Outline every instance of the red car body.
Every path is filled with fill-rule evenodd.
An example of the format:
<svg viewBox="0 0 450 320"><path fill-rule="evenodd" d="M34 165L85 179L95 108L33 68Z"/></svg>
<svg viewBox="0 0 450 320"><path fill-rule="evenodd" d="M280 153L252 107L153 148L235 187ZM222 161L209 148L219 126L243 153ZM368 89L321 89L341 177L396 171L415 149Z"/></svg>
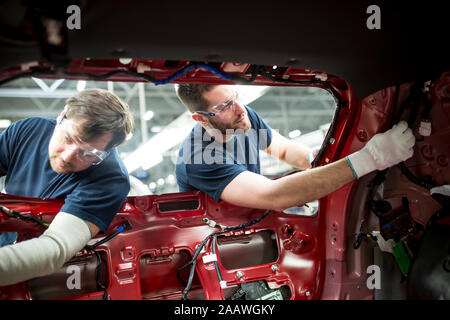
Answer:
<svg viewBox="0 0 450 320"><path fill-rule="evenodd" d="M429 189L411 181L397 165L387 172L384 183L384 205L390 209L374 216L366 205L376 173L366 176L321 199L317 213L312 216L302 216L273 211L260 221L250 226L228 231L217 237L217 267L214 259L212 242L208 241L196 259L195 273L188 299L231 299L243 284L266 284L263 293L275 292L284 299L300 300L325 299L374 299L375 290L368 285L372 273L368 267L375 265L373 250L375 243L372 239L364 239L354 248L355 239L364 221L366 230L378 230L384 226L377 219L381 214L386 221L410 227L395 236L386 231L388 237L413 237L420 244L431 217L445 206L430 195ZM26 75L47 78L90 79L116 81L135 81L207 83L296 86L316 86L328 91L336 99L337 107L335 116L314 165L319 166L338 160L362 148L371 137L390 128L398 120L408 120L417 138L414 156L405 162L408 172L418 179L433 181L434 185L444 185L450 182L449 156L450 126L450 72L440 64L434 79L405 77L409 81L399 82L397 77L390 85L380 88L363 98L358 98L349 80L335 75L328 70L317 70L285 65L274 70L271 64L220 62L199 62L195 59L134 59L126 66L116 58L73 58L62 66L50 59L35 63L28 61L4 69L0 74L0 82ZM201 191L134 197L128 197L107 231L90 241L91 245L111 234L127 220L132 227L94 249L100 254L100 261L90 250L82 250L56 273L0 289L0 299L64 299L97 300L106 297L110 299L157 300L181 299L185 285L177 277L178 270L191 260L202 241L216 229L206 224L205 218L226 226L242 225L260 217L265 211L239 207L223 202L217 203ZM0 200L2 206L50 222L63 204L63 200L25 198L2 194ZM41 226L31 221L16 219L0 213L0 232L17 231L20 241L39 236L44 230ZM69 266L77 266L81 271L82 289L68 289L67 282L72 274L67 272ZM432 123L432 135L422 136L418 131L424 120ZM438 224L450 229L449 218L439 216ZM413 292L426 287L408 286L408 297L416 297ZM217 272L218 268L226 284L221 286ZM186 267L180 277L186 281L188 272ZM424 80L432 80L427 89ZM97 261L101 266L96 275ZM427 112L426 120L419 117Z"/></svg>

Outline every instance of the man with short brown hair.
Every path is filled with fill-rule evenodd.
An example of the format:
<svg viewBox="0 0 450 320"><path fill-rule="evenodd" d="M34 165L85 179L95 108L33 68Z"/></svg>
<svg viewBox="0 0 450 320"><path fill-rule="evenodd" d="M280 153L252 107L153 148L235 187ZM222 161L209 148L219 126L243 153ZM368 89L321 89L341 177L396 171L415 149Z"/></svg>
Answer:
<svg viewBox="0 0 450 320"><path fill-rule="evenodd" d="M56 120L47 118L37 117L17 121L0 134L0 175L6 175L5 189L8 194L23 196L45 198L64 198L65 203L48 228L40 237L0 247L0 286L12 284L55 272L100 231L105 232L126 198L130 189L128 173L115 148L122 143L133 128L133 118L128 106L115 95L105 90L97 89L87 89L68 99L64 108Z"/></svg>
<svg viewBox="0 0 450 320"><path fill-rule="evenodd" d="M375 170L383 170L413 156L413 149L415 138L406 122L402 121L386 132L375 135L362 149L330 164L296 173L273 180L260 175L259 151L261 150L297 168L310 169L311 150L307 147L290 141L272 129L258 115L255 111L239 102L232 85L214 85L180 84L177 88L178 97L192 113L192 118L197 122L190 134L183 142L180 149L176 167L176 176L180 191L202 190L217 201L226 201L238 206L263 209L281 210L319 199L337 190L347 184Z"/></svg>

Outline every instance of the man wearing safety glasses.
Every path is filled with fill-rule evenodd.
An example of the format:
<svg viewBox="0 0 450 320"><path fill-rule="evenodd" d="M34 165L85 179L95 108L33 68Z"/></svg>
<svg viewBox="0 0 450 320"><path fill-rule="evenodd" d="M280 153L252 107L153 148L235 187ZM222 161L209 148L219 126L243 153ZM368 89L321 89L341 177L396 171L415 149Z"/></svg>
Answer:
<svg viewBox="0 0 450 320"><path fill-rule="evenodd" d="M68 99L63 110L56 120L38 117L17 121L0 134L0 175L6 175L5 190L8 194L23 196L45 198L65 198L64 204L48 228L40 237L16 243L9 233L10 243L0 248L0 286L12 284L54 272L86 245L88 241L100 231L105 232L126 198L130 189L128 174L115 148L123 142L132 129L133 121L129 107L115 95L107 91L99 89L87 89Z"/></svg>
<svg viewBox="0 0 450 320"><path fill-rule="evenodd" d="M233 86L225 85L181 84L177 88L177 95L182 102L192 113L192 118L198 123L181 145L176 167L176 176L180 191L202 190L217 201L223 200L238 206L263 209L282 210L322 198L356 179L375 170L382 170L412 157L415 138L405 121L401 122L388 131L376 135L360 150L344 158L324 166L299 172L273 180L260 175L259 149L297 168L310 169L311 151L308 147L291 142L273 130L250 108L241 104L236 98Z"/></svg>

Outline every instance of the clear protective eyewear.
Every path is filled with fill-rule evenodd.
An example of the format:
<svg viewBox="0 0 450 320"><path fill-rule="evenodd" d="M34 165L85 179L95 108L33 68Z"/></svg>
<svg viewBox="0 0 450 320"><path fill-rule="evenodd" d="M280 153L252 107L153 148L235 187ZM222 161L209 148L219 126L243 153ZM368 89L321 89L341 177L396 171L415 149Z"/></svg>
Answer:
<svg viewBox="0 0 450 320"><path fill-rule="evenodd" d="M57 125L63 129L65 133L65 141L66 145L70 144L74 145L70 149L77 149L76 155L79 160L85 163L90 163L93 165L98 165L109 155L109 151L104 151L93 148L87 143L78 137L74 136L75 135L69 134L74 131L67 125L67 121L62 120L67 119L65 111ZM86 145L90 147L90 149L84 149L80 147L80 144Z"/></svg>
<svg viewBox="0 0 450 320"><path fill-rule="evenodd" d="M219 104L212 107L211 106L211 111L206 111L198 110L195 112L202 114L208 115L211 116L215 116L219 113L225 112L226 111L230 109L235 105L236 101L238 98L238 93L234 92L230 98L223 102Z"/></svg>

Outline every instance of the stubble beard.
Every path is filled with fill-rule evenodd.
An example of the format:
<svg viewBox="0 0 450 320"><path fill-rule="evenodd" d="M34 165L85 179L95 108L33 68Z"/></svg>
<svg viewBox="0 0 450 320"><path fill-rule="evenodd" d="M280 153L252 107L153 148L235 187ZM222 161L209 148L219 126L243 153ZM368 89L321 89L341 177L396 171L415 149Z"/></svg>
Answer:
<svg viewBox="0 0 450 320"><path fill-rule="evenodd" d="M73 169L71 164L64 161L61 157L57 155L54 155L50 157L50 164L52 168L56 173L61 174L68 174L73 172ZM63 166L59 165L62 164L63 164Z"/></svg>
<svg viewBox="0 0 450 320"><path fill-rule="evenodd" d="M209 119L209 121L211 125L214 129L218 130L224 135L229 135L231 130L232 131L240 131L247 132L250 128L251 127L250 122L247 116L246 115L242 116L245 118L243 123L237 123L243 118L241 117L240 117L231 124L227 124L219 123L213 120L214 119Z"/></svg>

